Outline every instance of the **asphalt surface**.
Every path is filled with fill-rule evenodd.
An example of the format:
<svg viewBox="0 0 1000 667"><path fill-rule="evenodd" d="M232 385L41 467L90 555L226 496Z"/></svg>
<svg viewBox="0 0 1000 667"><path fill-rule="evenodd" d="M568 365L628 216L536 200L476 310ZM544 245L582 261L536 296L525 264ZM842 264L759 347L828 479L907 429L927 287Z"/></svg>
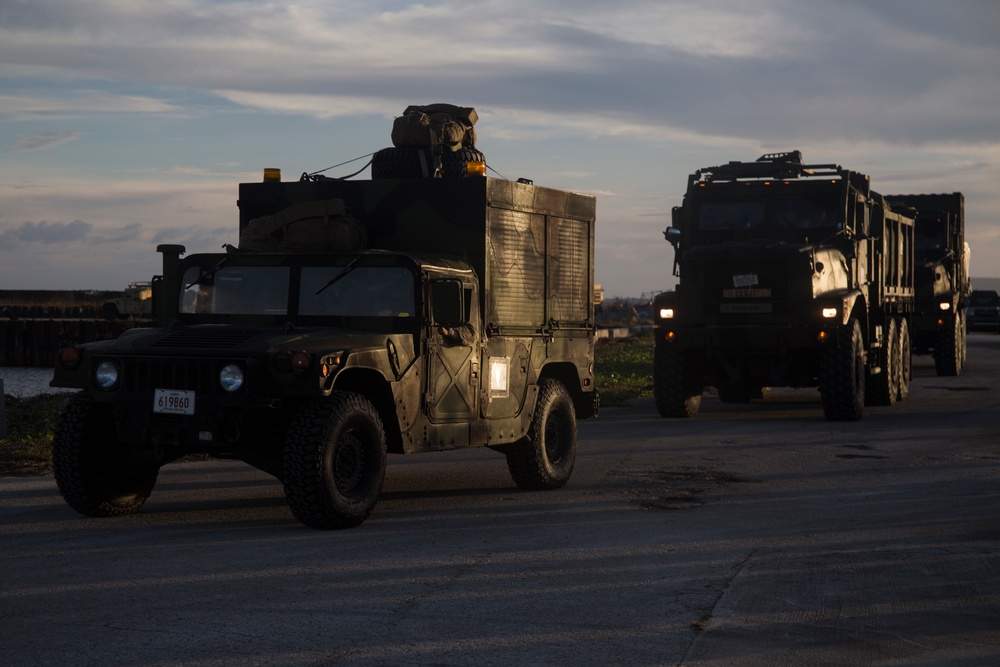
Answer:
<svg viewBox="0 0 1000 667"><path fill-rule="evenodd" d="M691 420L660 420L646 399L580 424L580 448L574 476L564 490L522 493L513 486L501 456L486 449L390 458L385 490L373 515L359 528L331 533L304 528L291 516L277 481L241 463L216 461L168 465L143 510L131 517L98 520L81 517L64 505L51 478L0 478L0 662L4 665L613 665L1000 665L1000 335L971 334L967 369L958 377L937 377L928 357L916 357L910 397L894 406L869 409L861 423L825 422L815 390L781 391L747 406L726 405L706 396L702 414Z"/></svg>

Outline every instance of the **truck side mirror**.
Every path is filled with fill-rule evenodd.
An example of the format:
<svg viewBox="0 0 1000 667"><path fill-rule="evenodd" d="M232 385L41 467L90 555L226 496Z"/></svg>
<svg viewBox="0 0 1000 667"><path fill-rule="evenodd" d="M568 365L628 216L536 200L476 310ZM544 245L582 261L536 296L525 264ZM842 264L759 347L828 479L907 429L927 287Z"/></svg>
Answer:
<svg viewBox="0 0 1000 667"><path fill-rule="evenodd" d="M664 232L664 237L676 250L678 247L681 239L682 233L680 229L676 227L669 227Z"/></svg>

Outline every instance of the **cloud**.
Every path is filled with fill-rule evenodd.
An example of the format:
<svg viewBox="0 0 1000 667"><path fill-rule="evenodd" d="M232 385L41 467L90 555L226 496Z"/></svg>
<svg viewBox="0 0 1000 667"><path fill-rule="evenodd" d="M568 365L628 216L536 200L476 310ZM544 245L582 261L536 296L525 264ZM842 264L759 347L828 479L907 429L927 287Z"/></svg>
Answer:
<svg viewBox="0 0 1000 667"><path fill-rule="evenodd" d="M38 132L31 135L22 137L17 140L11 152L18 153L27 151L42 150L47 149L77 140L83 134L80 132L69 131L63 132L49 131L47 132Z"/></svg>
<svg viewBox="0 0 1000 667"><path fill-rule="evenodd" d="M27 244L31 243L47 245L76 243L84 240L93 229L93 225L82 220L77 219L69 223L42 221L37 223L26 221L16 228L0 232L0 248L9 249L16 245L23 243Z"/></svg>

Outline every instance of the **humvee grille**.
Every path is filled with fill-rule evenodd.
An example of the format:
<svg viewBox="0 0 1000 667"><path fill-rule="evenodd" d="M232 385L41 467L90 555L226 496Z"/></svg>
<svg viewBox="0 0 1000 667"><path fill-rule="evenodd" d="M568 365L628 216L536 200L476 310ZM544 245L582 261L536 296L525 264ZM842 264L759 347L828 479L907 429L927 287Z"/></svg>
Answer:
<svg viewBox="0 0 1000 667"><path fill-rule="evenodd" d="M174 389L193 390L202 395L215 392L218 385L216 381L215 362L210 363L199 360L153 359L125 360L123 378L123 390L130 392L144 392L156 389Z"/></svg>

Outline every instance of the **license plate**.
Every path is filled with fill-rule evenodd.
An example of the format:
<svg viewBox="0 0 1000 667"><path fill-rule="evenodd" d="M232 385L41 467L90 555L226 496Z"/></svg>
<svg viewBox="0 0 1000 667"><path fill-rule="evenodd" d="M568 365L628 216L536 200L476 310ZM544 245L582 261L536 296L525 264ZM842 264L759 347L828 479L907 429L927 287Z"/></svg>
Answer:
<svg viewBox="0 0 1000 667"><path fill-rule="evenodd" d="M772 303L745 303L743 304L721 304L720 309L720 313L731 314L754 313L772 313Z"/></svg>
<svg viewBox="0 0 1000 667"><path fill-rule="evenodd" d="M195 411L195 392L188 390L180 390L154 389L153 412L163 414L170 414L193 415Z"/></svg>

